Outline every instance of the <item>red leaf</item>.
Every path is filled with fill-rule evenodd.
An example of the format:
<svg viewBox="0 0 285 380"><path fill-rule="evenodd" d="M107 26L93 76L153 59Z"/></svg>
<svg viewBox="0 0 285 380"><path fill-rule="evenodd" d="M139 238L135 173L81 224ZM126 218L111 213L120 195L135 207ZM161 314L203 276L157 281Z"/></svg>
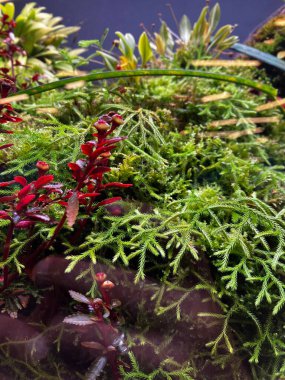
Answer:
<svg viewBox="0 0 285 380"><path fill-rule="evenodd" d="M88 156L90 156L92 154L93 150L93 148L94 146L88 143L88 142L86 143L81 145L81 149L82 153Z"/></svg>
<svg viewBox="0 0 285 380"><path fill-rule="evenodd" d="M79 197L77 198L81 199L91 197L96 197L102 194L98 193L94 192L95 193L83 193L79 194Z"/></svg>
<svg viewBox="0 0 285 380"><path fill-rule="evenodd" d="M8 202L7 203L12 201L15 200L16 196L17 195L12 195L10 196L6 196L0 197L0 203L4 203Z"/></svg>
<svg viewBox="0 0 285 380"><path fill-rule="evenodd" d="M116 145L111 145L107 146L103 146L99 148L98 148L92 153L91 157L92 159L97 158L101 154L106 152L110 152L109 151L116 148Z"/></svg>
<svg viewBox="0 0 285 380"><path fill-rule="evenodd" d="M21 176L15 176L14 179L14 181L18 183L23 186L26 186L27 185L27 181L26 178L25 178Z"/></svg>
<svg viewBox="0 0 285 380"><path fill-rule="evenodd" d="M9 215L6 211L0 211L0 219L11 219Z"/></svg>
<svg viewBox="0 0 285 380"><path fill-rule="evenodd" d="M36 189L38 189L42 187L48 183L53 181L54 180L54 176L52 175L44 175L40 177L35 181L34 185Z"/></svg>
<svg viewBox="0 0 285 380"><path fill-rule="evenodd" d="M50 199L46 194L43 194L38 197L38 202L43 202L47 203L51 200Z"/></svg>
<svg viewBox="0 0 285 380"><path fill-rule="evenodd" d="M92 176L97 175L103 174L107 172L110 172L111 170L111 168L107 166L98 166L100 167L96 167L92 169L90 173Z"/></svg>
<svg viewBox="0 0 285 380"><path fill-rule="evenodd" d="M74 224L76 220L79 210L79 203L78 196L77 192L74 192L70 198L68 200L67 209L66 207L67 219L67 223L69 227L72 227Z"/></svg>
<svg viewBox="0 0 285 380"><path fill-rule="evenodd" d="M31 189L31 187L32 189L31 184L29 184L25 186L17 193L19 194L17 194L19 199L23 198L24 196L28 194L28 193Z"/></svg>
<svg viewBox="0 0 285 380"><path fill-rule="evenodd" d="M50 222L50 217L48 215L42 214L38 214L26 213L26 215L33 219L46 223Z"/></svg>
<svg viewBox="0 0 285 380"><path fill-rule="evenodd" d="M17 228L26 229L32 226L33 224L34 226L34 222L30 221L22 221L18 222L15 226Z"/></svg>
<svg viewBox="0 0 285 380"><path fill-rule="evenodd" d="M73 171L77 171L81 170L79 166L80 165L78 165L74 163L68 163L68 167Z"/></svg>
<svg viewBox="0 0 285 380"><path fill-rule="evenodd" d="M31 194L27 195L21 199L16 207L16 211L18 211L22 210L25 206L32 202L36 197L36 195L34 194Z"/></svg>
<svg viewBox="0 0 285 380"><path fill-rule="evenodd" d="M67 317L64 318L63 322L80 326L84 326L93 324L96 322L92 320L88 315L82 314L74 314L76 315L71 315Z"/></svg>
<svg viewBox="0 0 285 380"><path fill-rule="evenodd" d="M65 207L69 206L68 205L68 202L63 201L59 201L56 203Z"/></svg>
<svg viewBox="0 0 285 380"><path fill-rule="evenodd" d="M13 181L10 181L6 182L2 182L0 183L0 187L5 187L9 186L15 182Z"/></svg>
<svg viewBox="0 0 285 380"><path fill-rule="evenodd" d="M105 184L101 187L105 188L103 189L113 187L122 188L126 188L134 186L131 184L126 184L118 182L111 182L106 184Z"/></svg>
<svg viewBox="0 0 285 380"><path fill-rule="evenodd" d="M0 145L0 150L2 150L10 147L14 145L15 144L5 144L1 146Z"/></svg>
<svg viewBox="0 0 285 380"><path fill-rule="evenodd" d="M22 122L23 120L23 119L18 117L12 116L6 113L2 116L8 121L18 123L18 122Z"/></svg>
<svg viewBox="0 0 285 380"><path fill-rule="evenodd" d="M123 140L127 139L126 135L121 137L116 137L109 139L106 140L102 142L99 146L100 147L104 145L105 146L112 144L115 144Z"/></svg>
<svg viewBox="0 0 285 380"><path fill-rule="evenodd" d="M9 134L13 134L13 131L1 129L0 132L2 133ZM6 123L7 122L2 120L4 119L0 117L0 124Z"/></svg>
<svg viewBox="0 0 285 380"><path fill-rule="evenodd" d="M90 303L90 299L80 293L77 292L72 290L69 290L69 293L70 295L75 301L87 304L89 305Z"/></svg>
<svg viewBox="0 0 285 380"><path fill-rule="evenodd" d="M98 203L96 206L97 207L109 204L122 200L122 198L120 197L112 197L114 198L109 198Z"/></svg>

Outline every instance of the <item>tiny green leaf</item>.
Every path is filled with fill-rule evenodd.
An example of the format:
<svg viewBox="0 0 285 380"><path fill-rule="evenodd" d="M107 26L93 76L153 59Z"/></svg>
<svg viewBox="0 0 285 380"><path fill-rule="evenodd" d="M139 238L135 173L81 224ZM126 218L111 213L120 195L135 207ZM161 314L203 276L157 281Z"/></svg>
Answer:
<svg viewBox="0 0 285 380"><path fill-rule="evenodd" d="M216 3L215 5L210 12L209 19L209 30L211 34L217 27L219 23L220 19L220 15L221 15L219 3Z"/></svg>
<svg viewBox="0 0 285 380"><path fill-rule="evenodd" d="M188 43L191 33L191 24L189 18L185 15L183 15L179 25L179 32L181 40L186 44Z"/></svg>
<svg viewBox="0 0 285 380"><path fill-rule="evenodd" d="M147 62L151 59L153 55L150 45L149 40L147 36L146 32L143 32L140 37L139 40L138 44L138 48L142 61L142 65L145 66Z"/></svg>
<svg viewBox="0 0 285 380"><path fill-rule="evenodd" d="M93 39L95 40L83 40L79 41L78 46L79 44L79 46L84 48L89 47L92 45L101 46L101 44L99 40L97 39Z"/></svg>

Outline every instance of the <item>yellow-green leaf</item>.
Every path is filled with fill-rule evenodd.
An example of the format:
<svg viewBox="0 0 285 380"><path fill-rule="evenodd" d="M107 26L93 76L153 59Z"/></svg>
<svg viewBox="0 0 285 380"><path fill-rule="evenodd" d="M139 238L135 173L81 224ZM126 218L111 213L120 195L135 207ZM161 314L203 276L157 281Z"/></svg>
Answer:
<svg viewBox="0 0 285 380"><path fill-rule="evenodd" d="M158 54L163 55L165 54L166 46L166 45L160 34L155 33L155 41L156 49L158 53Z"/></svg>
<svg viewBox="0 0 285 380"><path fill-rule="evenodd" d="M15 11L15 7L13 3L11 2L8 3L4 5L1 5L1 7L2 13L9 16L9 20L12 20L14 17Z"/></svg>
<svg viewBox="0 0 285 380"><path fill-rule="evenodd" d="M150 45L149 40L147 36L146 32L143 32L140 37L139 40L138 44L138 48L142 61L142 65L145 66L147 62L151 59L153 55Z"/></svg>

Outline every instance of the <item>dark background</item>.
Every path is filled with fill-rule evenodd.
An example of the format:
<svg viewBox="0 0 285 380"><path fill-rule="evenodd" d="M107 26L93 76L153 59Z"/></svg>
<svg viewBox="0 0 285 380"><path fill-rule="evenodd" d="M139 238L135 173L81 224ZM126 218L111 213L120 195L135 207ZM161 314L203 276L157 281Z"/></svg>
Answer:
<svg viewBox="0 0 285 380"><path fill-rule="evenodd" d="M47 10L57 16L62 16L64 24L69 26L76 25L81 26L81 30L78 34L77 39L92 39L99 38L107 26L110 30L105 47L108 48L114 38L114 32L118 30L125 33L129 32L137 36L141 33L142 29L140 25L142 21L149 30L154 22L157 30L160 24L158 16L159 12L171 27L175 27L169 9L166 4L170 2L179 21L183 14L187 14L192 21L196 20L202 8L205 4L205 0L37 0L38 5L45 6ZM222 11L222 17L221 24L238 24L235 32L242 42L255 27L285 3L281 0L219 0ZM30 1L22 0L15 0L16 9L20 9ZM214 5L216 1L211 0L209 4Z"/></svg>

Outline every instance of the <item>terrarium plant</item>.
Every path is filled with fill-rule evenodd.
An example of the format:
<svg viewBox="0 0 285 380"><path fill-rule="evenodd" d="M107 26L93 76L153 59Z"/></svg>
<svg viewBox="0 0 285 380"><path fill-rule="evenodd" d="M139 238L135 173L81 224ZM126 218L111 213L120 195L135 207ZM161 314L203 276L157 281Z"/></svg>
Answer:
<svg viewBox="0 0 285 380"><path fill-rule="evenodd" d="M285 55L284 51L285 49L285 7L283 6L272 15L260 25L251 33L247 39L247 44L254 47L259 50L270 54L284 61ZM280 92L284 96L284 72L277 68L267 65L266 68L266 72L270 77L274 85L279 88Z"/></svg>
<svg viewBox="0 0 285 380"><path fill-rule="evenodd" d="M216 5L211 9L206 6L192 28L186 15L182 18L178 35L163 22L159 32L152 34L145 30L136 43L131 34L118 33L111 52L103 49L101 40L83 41L80 45L86 47L94 44L99 48L95 54L102 57L110 71L103 70L76 78L70 78L22 90L18 94L27 96L14 105L23 121L13 134L3 135L3 144L11 148L2 150L0 238L3 243L1 308L2 325L22 327L9 329L8 342L0 328L3 376L80 379L87 373L89 379L123 378L162 379L220 379L225 378L260 379L281 378L284 374L284 324L283 309L285 304L284 255L285 234L284 207L284 112L265 73L247 62L230 61L226 64L216 58L236 41L230 25L217 29L221 9ZM198 61L207 61L207 70L189 70ZM32 344L38 361L33 367L27 351ZM13 94L10 90L2 95L7 103ZM39 39L40 50L46 44ZM130 355L121 358L122 350ZM118 47L119 55L112 55ZM79 304L73 306L71 298Z"/></svg>
<svg viewBox="0 0 285 380"><path fill-rule="evenodd" d="M188 68L193 65L193 60L216 58L238 41L238 36L232 36L233 26L227 25L217 29L220 21L220 7L218 3L210 10L209 6L204 7L196 23L192 27L190 21L187 15L183 15L177 32L171 30L165 21L161 20L161 26L159 32L150 33L147 29L140 35L137 45L134 36L130 33L124 34L120 32L116 32L116 38L113 42L113 48L109 51L103 49L102 42L97 41L82 41L80 46L96 46L98 51L90 57L98 55L103 58L104 62L108 69L113 70L130 70L139 67L181 67ZM116 54L117 48L120 53Z"/></svg>
<svg viewBox="0 0 285 380"><path fill-rule="evenodd" d="M25 66L25 70L17 70L16 65L14 69L21 81L30 80L35 74L44 82L48 80L55 79L55 74L62 72L62 75L68 75L67 73L72 72L83 59L79 55L84 51L81 49L74 50L67 48L65 43L70 35L75 33L81 28L77 27L67 27L59 23L62 19L46 12L44 7L39 7L34 3L27 3L16 17L14 3L10 2L1 5L1 11L14 25L9 38L13 38L13 43L26 54L20 57L17 61L21 67Z"/></svg>

